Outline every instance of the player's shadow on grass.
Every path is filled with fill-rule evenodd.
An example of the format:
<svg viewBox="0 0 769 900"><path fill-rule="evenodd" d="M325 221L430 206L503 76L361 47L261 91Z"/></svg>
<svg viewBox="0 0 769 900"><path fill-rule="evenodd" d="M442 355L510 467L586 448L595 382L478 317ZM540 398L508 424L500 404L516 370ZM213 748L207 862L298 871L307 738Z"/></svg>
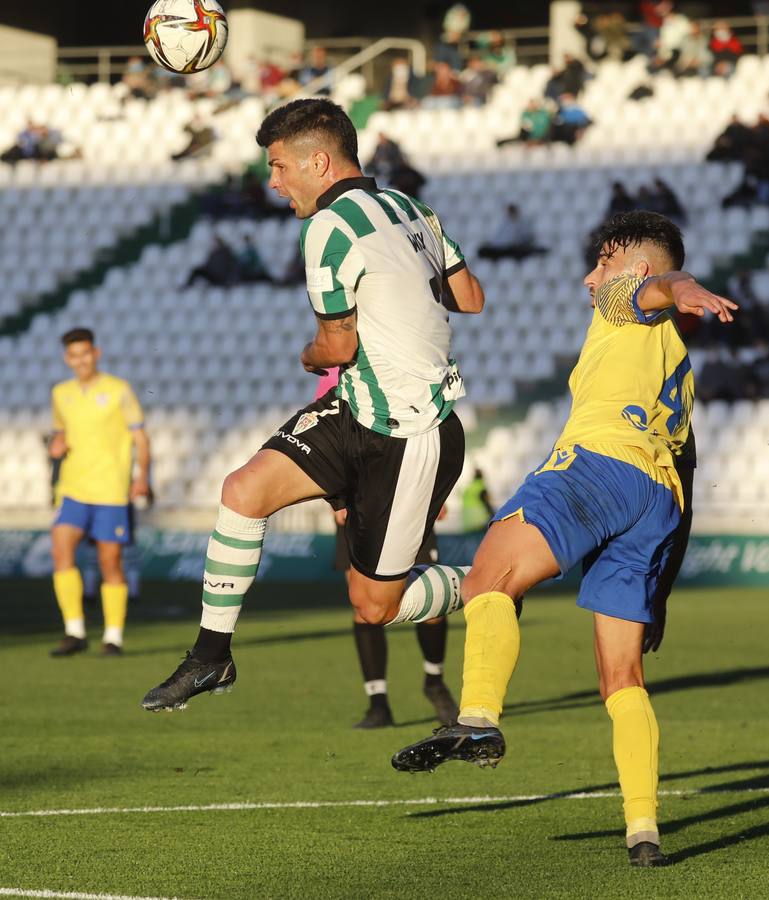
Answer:
<svg viewBox="0 0 769 900"><path fill-rule="evenodd" d="M719 792L764 789L769 788L769 759L752 762L738 763L717 767L709 767L665 774L659 779L663 782L730 772L767 770L766 774L761 774L751 778L694 788L692 792L699 796ZM613 782L584 786L540 796L524 797L507 801L460 806L408 813L409 818L429 818L473 812L491 812L528 806L572 797L576 795L618 790L617 782ZM747 811L769 805L769 797L731 805L723 811L715 810L710 813L700 814L681 820L665 823L665 834L670 833L693 823ZM624 830L610 829L557 836L553 839L564 841L623 836Z"/></svg>
<svg viewBox="0 0 769 900"><path fill-rule="evenodd" d="M656 696L667 693L703 688L728 686L754 680L769 679L769 667L748 667L721 671L700 673L647 682L647 688L650 694ZM504 715L509 716L519 716L542 712L563 711L604 705L596 689L564 694L559 697L508 704L504 708Z"/></svg>
<svg viewBox="0 0 769 900"><path fill-rule="evenodd" d="M237 648L278 644L285 643L295 643L309 640L313 641L344 636L348 636L352 633L350 628L334 629L269 635L252 637L238 638ZM126 657L140 656L147 656L180 652L180 645L176 644L172 646L165 646L140 649L129 649L123 652Z"/></svg>

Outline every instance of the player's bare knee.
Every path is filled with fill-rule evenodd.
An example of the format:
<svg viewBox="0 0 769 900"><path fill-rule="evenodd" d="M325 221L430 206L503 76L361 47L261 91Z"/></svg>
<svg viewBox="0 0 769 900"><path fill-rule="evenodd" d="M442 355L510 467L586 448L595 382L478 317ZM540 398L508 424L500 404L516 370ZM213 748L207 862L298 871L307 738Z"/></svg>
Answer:
<svg viewBox="0 0 769 900"><path fill-rule="evenodd" d="M393 605L388 599L379 597L372 593L368 585L351 582L349 596L357 617L365 623L373 625L382 625L392 620L397 613L397 604Z"/></svg>
<svg viewBox="0 0 769 900"><path fill-rule="evenodd" d="M601 697L605 701L616 692L629 687L644 687L644 681L641 673L632 668L626 669L616 669L612 671L602 671L599 677L599 689Z"/></svg>
<svg viewBox="0 0 769 900"><path fill-rule="evenodd" d="M221 502L225 507L246 516L257 517L261 515L260 510L261 497L258 487L258 482L242 468L229 473L225 478L222 487Z"/></svg>
<svg viewBox="0 0 769 900"><path fill-rule="evenodd" d="M462 601L464 605L478 595L494 591L504 593L514 599L522 595L524 591L519 589L512 572L509 568L505 573L497 570L486 570L473 567L464 579L461 588Z"/></svg>

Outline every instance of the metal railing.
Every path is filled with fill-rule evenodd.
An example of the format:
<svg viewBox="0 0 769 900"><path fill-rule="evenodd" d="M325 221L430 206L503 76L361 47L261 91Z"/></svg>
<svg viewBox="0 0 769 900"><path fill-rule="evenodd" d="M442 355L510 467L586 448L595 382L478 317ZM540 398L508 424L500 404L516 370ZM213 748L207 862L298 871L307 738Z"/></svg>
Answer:
<svg viewBox="0 0 769 900"><path fill-rule="evenodd" d="M132 57L150 58L144 45L134 45L131 46L58 48L57 56L59 74L71 77L75 80L96 80L100 82L109 82L125 73L127 68L127 61Z"/></svg>

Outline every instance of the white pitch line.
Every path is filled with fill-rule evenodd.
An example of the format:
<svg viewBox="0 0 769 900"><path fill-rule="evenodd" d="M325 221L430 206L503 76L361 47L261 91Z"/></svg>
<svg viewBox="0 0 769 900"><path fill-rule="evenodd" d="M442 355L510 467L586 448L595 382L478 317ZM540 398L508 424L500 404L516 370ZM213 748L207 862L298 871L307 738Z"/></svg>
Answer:
<svg viewBox="0 0 769 900"><path fill-rule="evenodd" d="M0 888L0 896L39 898L61 898L65 900L179 900L179 898L142 897L123 895L106 894L100 893L62 892L47 890L34 890L11 888Z"/></svg>
<svg viewBox="0 0 769 900"><path fill-rule="evenodd" d="M485 804L546 801L551 800L581 800L615 798L622 796L618 791L597 791L522 795L448 797L444 798L428 797L412 799L275 802L268 801L258 802L223 803L200 805L150 806L134 807L101 807L74 809L58 809L19 811L0 811L0 818L43 817L142 813L278 810L369 807L374 808L405 806L429 806L455 804ZM769 793L769 787L736 789L715 789L663 790L658 793L662 796L687 796L717 794L756 793Z"/></svg>

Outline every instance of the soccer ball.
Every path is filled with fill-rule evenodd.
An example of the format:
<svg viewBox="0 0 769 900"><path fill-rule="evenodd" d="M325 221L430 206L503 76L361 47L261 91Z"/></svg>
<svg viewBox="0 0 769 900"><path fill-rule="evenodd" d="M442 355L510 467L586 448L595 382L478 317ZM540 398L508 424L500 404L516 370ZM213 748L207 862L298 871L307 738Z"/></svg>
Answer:
<svg viewBox="0 0 769 900"><path fill-rule="evenodd" d="M171 71L184 74L195 73L210 67L219 59L226 45L228 34L227 19L220 5L214 0L156 0L147 13L144 24L144 42L151 57L158 64Z"/></svg>

